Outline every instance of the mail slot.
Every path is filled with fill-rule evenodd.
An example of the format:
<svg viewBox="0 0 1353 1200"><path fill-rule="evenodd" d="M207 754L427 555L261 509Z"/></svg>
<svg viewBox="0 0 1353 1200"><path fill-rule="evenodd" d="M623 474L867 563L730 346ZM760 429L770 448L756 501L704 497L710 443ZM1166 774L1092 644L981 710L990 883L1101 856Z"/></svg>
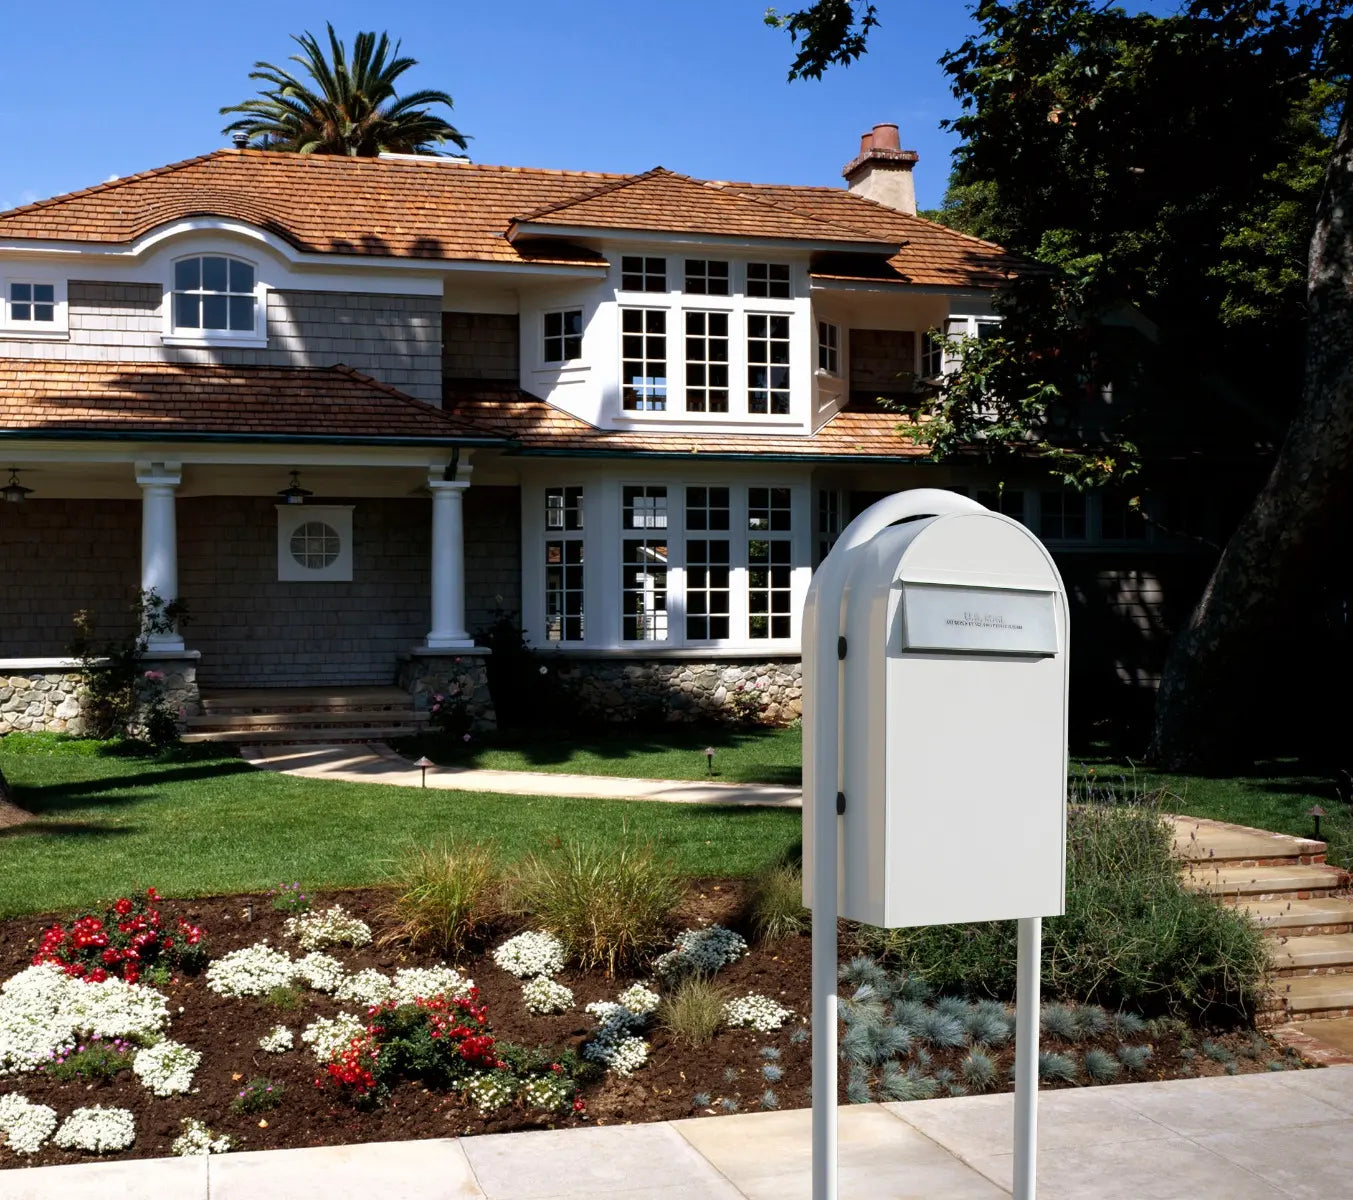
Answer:
<svg viewBox="0 0 1353 1200"><path fill-rule="evenodd" d="M1029 530L1006 516L981 510L926 516L882 529L864 543L844 549L833 569L844 572L839 742L841 767L839 903L841 917L888 927L1048 916L1063 912L1067 693L1067 606L1060 576L1046 549ZM838 616L812 611L816 592L810 589L806 629ZM805 778L812 778L814 740L805 729ZM806 676L838 664L806 663ZM805 842L806 865L811 872L811 837Z"/></svg>

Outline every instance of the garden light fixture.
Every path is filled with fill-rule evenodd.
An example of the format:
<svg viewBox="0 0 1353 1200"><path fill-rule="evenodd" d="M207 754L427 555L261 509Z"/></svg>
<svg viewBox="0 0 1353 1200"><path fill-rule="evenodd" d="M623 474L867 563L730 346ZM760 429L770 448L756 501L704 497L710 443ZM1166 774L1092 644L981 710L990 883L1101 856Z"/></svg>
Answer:
<svg viewBox="0 0 1353 1200"><path fill-rule="evenodd" d="M422 787L426 789L426 773L428 768L436 766L431 760L424 755L412 765L420 769L421 773Z"/></svg>
<svg viewBox="0 0 1353 1200"><path fill-rule="evenodd" d="M715 750L713 747L706 747L703 752L707 760L707 773L711 778L713 774L713 761Z"/></svg>
<svg viewBox="0 0 1353 1200"><path fill-rule="evenodd" d="M1308 809L1306 815L1311 816L1314 821L1314 839L1320 840L1320 820L1327 813L1321 806L1317 804Z"/></svg>
<svg viewBox="0 0 1353 1200"><path fill-rule="evenodd" d="M287 504L303 504L306 498L314 495L313 491L301 487L299 481L299 471L293 470L290 474L290 482L289 486L278 491L277 495L284 498Z"/></svg>
<svg viewBox="0 0 1353 1200"><path fill-rule="evenodd" d="M10 480L2 490L5 500L10 503L22 503L33 489L20 485L17 468L11 467Z"/></svg>

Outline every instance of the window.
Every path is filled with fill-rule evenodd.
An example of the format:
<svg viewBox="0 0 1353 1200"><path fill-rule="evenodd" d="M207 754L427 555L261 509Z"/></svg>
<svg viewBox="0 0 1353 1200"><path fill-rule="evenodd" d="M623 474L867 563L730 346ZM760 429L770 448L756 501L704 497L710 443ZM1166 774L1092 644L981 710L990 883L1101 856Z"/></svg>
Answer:
<svg viewBox="0 0 1353 1200"><path fill-rule="evenodd" d="M839 326L823 321L818 321L818 369L832 375L840 375L839 342Z"/></svg>
<svg viewBox="0 0 1353 1200"><path fill-rule="evenodd" d="M997 318L977 318L975 334L979 341L986 341L1000 334L1001 319Z"/></svg>
<svg viewBox="0 0 1353 1200"><path fill-rule="evenodd" d="M1110 489L1100 492L1101 522L1101 536L1103 540L1119 541L1144 539L1146 532L1145 521L1139 509L1132 506L1128 494L1118 489Z"/></svg>
<svg viewBox="0 0 1353 1200"><path fill-rule="evenodd" d="M623 490L621 577L622 638L626 641L663 641L667 639L668 512L666 487L625 486Z"/></svg>
<svg viewBox="0 0 1353 1200"><path fill-rule="evenodd" d="M552 487L545 490L546 541L544 570L545 608L545 638L549 641L582 641L585 635L584 616L584 559L582 487Z"/></svg>
<svg viewBox="0 0 1353 1200"><path fill-rule="evenodd" d="M817 517L818 551L817 560L819 564L827 557L842 531L842 497L839 491L832 489L821 489L818 493Z"/></svg>
<svg viewBox="0 0 1353 1200"><path fill-rule="evenodd" d="M549 363L573 361L581 358L582 328L582 311L574 309L556 312L547 312L544 316L544 361Z"/></svg>
<svg viewBox="0 0 1353 1200"><path fill-rule="evenodd" d="M789 316L750 314L747 319L748 339L748 412L758 414L787 415L790 411L789 340Z"/></svg>
<svg viewBox="0 0 1353 1200"><path fill-rule="evenodd" d="M791 493L789 488L752 487L748 491L748 587L749 637L753 639L787 638L791 635L792 613L792 545L789 538L765 536L772 533L789 533L791 525Z"/></svg>
<svg viewBox="0 0 1353 1200"><path fill-rule="evenodd" d="M788 264L766 263L749 263L747 267L747 281L746 294L751 297L782 298L791 298L789 268Z"/></svg>
<svg viewBox="0 0 1353 1200"><path fill-rule="evenodd" d="M729 409L729 314L714 312L687 312L685 316L686 338L685 346L686 364L686 411L691 412L727 413Z"/></svg>
<svg viewBox="0 0 1353 1200"><path fill-rule="evenodd" d="M255 329L255 271L252 265L237 259L216 255L204 255L178 260L174 266L174 289L172 299L172 322L175 332L206 332L253 333Z"/></svg>
<svg viewBox="0 0 1353 1200"><path fill-rule="evenodd" d="M1019 489L1002 488L991 490L977 490L973 498L989 510L1007 515L1024 524L1024 492Z"/></svg>
<svg viewBox="0 0 1353 1200"><path fill-rule="evenodd" d="M622 256L622 290L638 292L667 292L666 261L663 257Z"/></svg>
<svg viewBox="0 0 1353 1200"><path fill-rule="evenodd" d="M730 611L731 545L728 533L730 526L730 490L726 487L702 487L686 487L686 639L693 641L726 640L730 635ZM720 533L725 536L699 536Z"/></svg>
<svg viewBox="0 0 1353 1200"><path fill-rule="evenodd" d="M931 331L927 331L922 335L921 354L921 378L926 379L933 379L943 375L945 342L942 337Z"/></svg>
<svg viewBox="0 0 1353 1200"><path fill-rule="evenodd" d="M726 296L730 294L730 276L729 263L725 261L686 259L685 264L685 276L684 291L693 294Z"/></svg>
<svg viewBox="0 0 1353 1200"><path fill-rule="evenodd" d="M1083 492L1069 490L1042 490L1040 498L1039 536L1044 539L1084 539L1086 535L1086 498Z"/></svg>
<svg viewBox="0 0 1353 1200"><path fill-rule="evenodd" d="M583 527L582 502L583 489L579 487L546 488L546 528L552 530L580 531Z"/></svg>
<svg viewBox="0 0 1353 1200"><path fill-rule="evenodd" d="M667 386L666 313L660 310L622 309L622 406L627 411L662 411L666 409Z"/></svg>
<svg viewBox="0 0 1353 1200"><path fill-rule="evenodd" d="M55 285L48 283L16 283L10 283L9 302L9 319L13 322L56 324L56 298Z"/></svg>
<svg viewBox="0 0 1353 1200"><path fill-rule="evenodd" d="M350 582L353 577L352 526L352 506L278 504L276 508L278 516L278 580L286 582Z"/></svg>

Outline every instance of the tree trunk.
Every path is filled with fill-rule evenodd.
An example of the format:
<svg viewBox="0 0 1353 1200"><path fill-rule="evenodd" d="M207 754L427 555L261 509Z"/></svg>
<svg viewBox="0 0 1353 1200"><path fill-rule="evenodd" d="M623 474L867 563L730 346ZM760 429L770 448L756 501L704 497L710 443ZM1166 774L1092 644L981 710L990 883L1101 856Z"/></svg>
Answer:
<svg viewBox="0 0 1353 1200"><path fill-rule="evenodd" d="M1313 596L1315 585L1348 550L1346 525L1350 467L1353 463L1353 135L1348 94L1327 169L1309 254L1307 351L1301 402L1267 481L1228 543L1186 628L1176 638L1163 673L1148 758L1166 769L1218 767L1243 756L1250 745L1247 720L1290 701L1290 696L1255 696L1267 650L1293 600ZM1330 681L1340 696L1347 690L1347 680Z"/></svg>

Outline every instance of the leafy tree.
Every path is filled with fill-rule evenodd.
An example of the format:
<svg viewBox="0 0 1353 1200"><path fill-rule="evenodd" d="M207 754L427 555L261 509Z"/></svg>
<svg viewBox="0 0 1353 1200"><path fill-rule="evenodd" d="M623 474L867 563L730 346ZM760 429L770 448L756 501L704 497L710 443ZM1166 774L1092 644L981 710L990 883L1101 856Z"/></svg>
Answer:
<svg viewBox="0 0 1353 1200"><path fill-rule="evenodd" d="M1086 0L983 0L975 7L976 33L941 59L964 111L952 124L961 137L943 216L1046 267L1025 271L996 301L1006 319L997 337L963 347L963 368L918 407L937 456L978 448L991 459L1041 452L1053 471L1076 484L1131 478L1147 517L1168 520L1155 503L1174 463L1249 459L1255 488L1262 454L1277 454L1274 470L1230 540L1193 618L1174 646L1159 697L1152 753L1166 766L1201 765L1246 748L1262 703L1266 641L1289 613L1332 582L1320 573L1347 504L1343 482L1353 461L1353 386L1345 399L1331 347L1353 348L1353 312L1316 293L1346 264L1340 221L1353 193L1338 164L1348 78L1343 54L1348 7L1333 0L1292 4L1271 0L1194 0L1173 16L1136 15ZM865 51L864 4L823 14L821 4L778 19L803 47L790 76L814 76L836 61L827 34L844 22L858 34L851 58Z"/></svg>
<svg viewBox="0 0 1353 1200"><path fill-rule="evenodd" d="M245 114L225 127L224 133L244 133L256 147L282 151L373 157L385 152L436 154L445 142L464 150L467 138L428 107L438 105L452 108L451 96L440 90L421 90L399 98L395 83L417 60L400 56L400 42L391 43L387 33L358 32L351 60L331 24L327 26L329 56L310 32L293 38L303 52L289 57L310 77L308 84L287 68L260 60L249 76L266 84L259 96L219 110L223 114Z"/></svg>

